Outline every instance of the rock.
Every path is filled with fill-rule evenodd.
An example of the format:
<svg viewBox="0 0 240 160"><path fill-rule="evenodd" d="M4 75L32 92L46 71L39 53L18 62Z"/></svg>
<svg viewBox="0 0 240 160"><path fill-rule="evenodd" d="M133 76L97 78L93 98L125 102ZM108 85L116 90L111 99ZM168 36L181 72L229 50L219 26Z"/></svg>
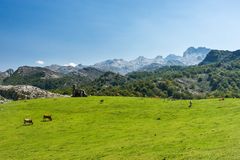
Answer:
<svg viewBox="0 0 240 160"><path fill-rule="evenodd" d="M8 102L10 100L5 99L4 97L0 96L0 104L3 104Z"/></svg>
<svg viewBox="0 0 240 160"><path fill-rule="evenodd" d="M62 97L64 97L61 95L52 93L41 89L33 86L25 85L20 85L14 86L10 85L6 86L0 85L0 96L1 96L7 99L17 100L26 99L44 98Z"/></svg>
<svg viewBox="0 0 240 160"><path fill-rule="evenodd" d="M77 89L76 86L77 85L73 85L72 97L87 97L87 95L85 91L81 89Z"/></svg>

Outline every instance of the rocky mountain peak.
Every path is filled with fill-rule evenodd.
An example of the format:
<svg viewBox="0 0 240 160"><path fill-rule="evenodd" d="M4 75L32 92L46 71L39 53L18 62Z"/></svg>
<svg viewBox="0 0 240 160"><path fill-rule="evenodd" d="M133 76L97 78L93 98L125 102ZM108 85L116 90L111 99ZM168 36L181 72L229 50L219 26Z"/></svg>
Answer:
<svg viewBox="0 0 240 160"><path fill-rule="evenodd" d="M191 47L187 49L183 54L183 63L188 66L189 65L196 65L203 61L207 55L207 54L212 50L204 47L193 48L195 47Z"/></svg>
<svg viewBox="0 0 240 160"><path fill-rule="evenodd" d="M14 72L14 70L13 69L9 69L4 72L0 72L0 78L6 78L11 76Z"/></svg>
<svg viewBox="0 0 240 160"><path fill-rule="evenodd" d="M200 47L196 48L192 47L190 47L183 53L183 57L196 56L205 56L209 53L211 49L204 47Z"/></svg>

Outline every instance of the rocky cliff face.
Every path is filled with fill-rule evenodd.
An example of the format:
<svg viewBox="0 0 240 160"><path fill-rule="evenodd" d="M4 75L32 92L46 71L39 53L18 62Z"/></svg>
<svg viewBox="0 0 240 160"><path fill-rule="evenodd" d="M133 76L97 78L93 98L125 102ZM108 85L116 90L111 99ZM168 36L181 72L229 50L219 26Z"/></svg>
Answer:
<svg viewBox="0 0 240 160"><path fill-rule="evenodd" d="M203 61L208 54L211 50L207 48L203 47L193 48L195 47L191 47L189 48L183 53L183 57L182 61L185 65L189 66L187 65L196 65Z"/></svg>
<svg viewBox="0 0 240 160"><path fill-rule="evenodd" d="M45 98L61 97L61 95L52 93L38 88L36 87L31 86L27 85L20 85L14 86L10 85L6 86L0 85L0 96L6 99L18 100L25 99Z"/></svg>

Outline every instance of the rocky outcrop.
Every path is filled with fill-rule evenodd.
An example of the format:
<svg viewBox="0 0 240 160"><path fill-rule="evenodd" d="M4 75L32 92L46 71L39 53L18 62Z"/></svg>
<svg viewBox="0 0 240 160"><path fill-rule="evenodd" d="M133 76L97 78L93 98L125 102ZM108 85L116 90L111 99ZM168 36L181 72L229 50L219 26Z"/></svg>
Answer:
<svg viewBox="0 0 240 160"><path fill-rule="evenodd" d="M9 101L9 100L6 99L1 96L0 97L0 104L3 104Z"/></svg>
<svg viewBox="0 0 240 160"><path fill-rule="evenodd" d="M43 98L47 98L60 97L63 95L56 94L43 90L39 88L27 85L20 85L14 86L10 85L6 86L0 85L0 96L5 97L3 98L14 100L28 99Z"/></svg>

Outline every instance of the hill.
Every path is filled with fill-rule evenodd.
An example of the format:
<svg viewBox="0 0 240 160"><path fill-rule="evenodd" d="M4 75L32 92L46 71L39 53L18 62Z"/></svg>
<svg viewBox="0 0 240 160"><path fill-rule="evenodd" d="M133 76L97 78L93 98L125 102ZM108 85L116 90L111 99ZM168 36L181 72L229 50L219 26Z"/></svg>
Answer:
<svg viewBox="0 0 240 160"><path fill-rule="evenodd" d="M47 68L40 67L36 67L22 66L24 67L19 67L12 75L4 79L2 83L5 85L32 85L40 88L49 90L54 89L59 89L68 88L72 87L73 84L79 83L84 84L88 83L101 76L101 75L105 73L101 71L91 67L79 69L79 70L71 72L67 74L63 74L58 72L53 71Z"/></svg>
<svg viewBox="0 0 240 160"><path fill-rule="evenodd" d="M235 51L233 52L229 51L217 50L213 50L212 51L211 50L207 56L206 57L200 64L201 65L203 65L217 63L228 63L232 61L235 61L240 59L240 50Z"/></svg>
<svg viewBox="0 0 240 160"><path fill-rule="evenodd" d="M240 131L237 129L240 122L240 99L225 99L225 101L219 101L218 99L200 100L194 100L192 108L188 109L189 101L184 100L176 101L152 98L103 97L89 97L87 98L71 98L49 99L41 99L25 101L18 101L0 105L0 136L1 140L0 147L0 151L1 159L29 160L36 159L103 159L130 159L167 159L216 159L220 160L239 159L240 155L239 151ZM42 115L46 113L52 114L53 122L42 122ZM23 118L32 117L34 124L31 126L23 126ZM104 103L99 103L102 98Z"/></svg>
<svg viewBox="0 0 240 160"><path fill-rule="evenodd" d="M53 87L54 89L54 83L52 82L58 82L59 80L60 79L64 77L62 75L58 73L45 68L39 67L35 67L23 66L21 67L20 67L10 76L4 79L3 82L4 85L31 85L39 87L43 89L49 89Z"/></svg>

